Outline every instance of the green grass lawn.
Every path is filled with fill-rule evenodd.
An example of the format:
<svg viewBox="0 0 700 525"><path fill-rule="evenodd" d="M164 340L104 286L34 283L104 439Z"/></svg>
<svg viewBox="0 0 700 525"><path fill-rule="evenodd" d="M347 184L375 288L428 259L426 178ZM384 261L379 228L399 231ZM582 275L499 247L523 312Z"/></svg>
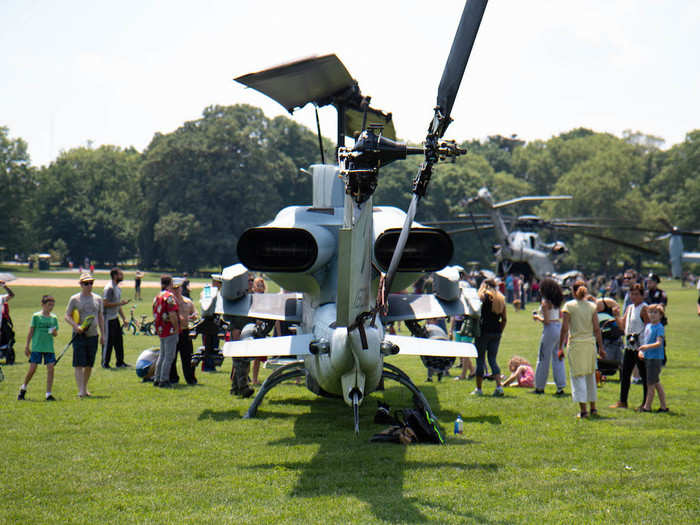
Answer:
<svg viewBox="0 0 700 525"><path fill-rule="evenodd" d="M447 446L409 446L369 444L369 437L382 428L372 423L377 400L386 399L394 408L410 406L409 393L390 383L385 392L369 395L361 409L361 436L354 438L352 410L338 401L317 398L302 387L287 383L270 392L253 421L240 419L250 402L228 395L230 360L215 374L198 373L199 386L162 390L140 382L132 369L95 370L90 385L94 398L78 400L69 351L56 370L55 403L44 402L45 368L40 367L30 385L27 403L14 401L28 365L22 354L31 313L38 310L41 293L53 293L57 300L56 313L61 319L68 297L79 289L15 287L16 297L11 304L18 337L18 365L2 366L7 380L0 384L0 441L3 447L0 474L0 523L420 523L697 523L700 518L700 417L699 358L700 320L695 313L696 290L665 282L661 286L669 292L669 362L662 374L671 414L639 414L632 411L606 409L620 393L616 378L599 389L600 419L579 421L574 418L577 408L570 398L554 398L551 384L544 396L532 396L522 389L507 389L505 398L469 397L474 381L428 383L418 357L397 357L390 360L405 370L424 391L447 432L458 412L464 417L464 436L449 436ZM519 353L535 363L541 325L532 322L528 310L510 316L498 358L503 370L510 356ZM158 343L154 336L125 336L128 360L132 364L142 349ZM155 289L144 289L136 314L148 313ZM61 350L71 335L62 321L56 348ZM632 386L630 404L641 402L641 386ZM490 394L494 383L485 382L485 393Z"/></svg>

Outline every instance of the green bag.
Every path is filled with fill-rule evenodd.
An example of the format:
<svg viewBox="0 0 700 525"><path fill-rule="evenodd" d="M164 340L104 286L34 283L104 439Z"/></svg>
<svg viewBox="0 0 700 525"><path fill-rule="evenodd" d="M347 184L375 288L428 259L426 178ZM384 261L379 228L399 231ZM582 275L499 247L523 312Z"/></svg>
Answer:
<svg viewBox="0 0 700 525"><path fill-rule="evenodd" d="M465 316L459 332L459 335L473 338L474 340L481 335L480 321L480 317Z"/></svg>

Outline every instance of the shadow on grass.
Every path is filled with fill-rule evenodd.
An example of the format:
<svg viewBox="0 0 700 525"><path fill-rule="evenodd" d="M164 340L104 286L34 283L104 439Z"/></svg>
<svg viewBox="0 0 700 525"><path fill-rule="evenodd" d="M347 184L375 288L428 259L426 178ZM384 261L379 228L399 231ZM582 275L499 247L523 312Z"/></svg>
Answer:
<svg viewBox="0 0 700 525"><path fill-rule="evenodd" d="M222 421L226 421L239 418L240 416L238 411L234 410L215 411L210 409L205 409L207 410L202 411L198 417L198 421L207 420Z"/></svg>
<svg viewBox="0 0 700 525"><path fill-rule="evenodd" d="M487 518L483 515L474 513L467 510L460 510L459 516L463 521L468 522L480 523L481 524L506 525L514 522L512 521L495 520ZM450 514L454 514L454 509L429 500L420 500L420 503L425 506Z"/></svg>
<svg viewBox="0 0 700 525"><path fill-rule="evenodd" d="M420 499L404 497L404 482L407 472L415 470L434 470L453 469L496 473L502 466L495 463L463 463L451 461L406 461L406 446L391 444L367 442L371 434L382 429L386 425L373 425L374 409L366 404L361 408L361 432L359 440L354 437L352 411L342 400L320 398L316 399L273 400L269 404L309 406L309 412L294 416L294 436L269 442L270 446L282 446L311 444L319 447L309 462L263 463L246 467L250 469L276 470L280 467L300 472L290 496L302 498L313 498L321 496L349 496L366 503L376 519L394 523L421 523L433 520L422 513L418 505L424 504ZM435 412L439 414L439 401L434 386L423 386L421 389ZM404 387L396 386L385 390L384 394L395 400ZM448 438L447 445L466 445L474 442L461 438ZM411 447L412 452L426 446L426 455L433 456L436 446L419 445ZM484 516L473 514L472 518L479 523L492 523ZM401 401L401 408L411 405L410 397L398 396ZM279 417L283 414L261 411L260 417ZM451 514L456 509L448 509Z"/></svg>

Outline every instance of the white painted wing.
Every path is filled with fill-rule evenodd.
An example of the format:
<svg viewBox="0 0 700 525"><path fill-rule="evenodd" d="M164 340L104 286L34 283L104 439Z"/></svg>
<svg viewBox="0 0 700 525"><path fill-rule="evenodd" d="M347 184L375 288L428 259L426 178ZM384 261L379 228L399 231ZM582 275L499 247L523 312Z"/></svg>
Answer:
<svg viewBox="0 0 700 525"><path fill-rule="evenodd" d="M309 348L309 344L313 339L313 334L300 334L291 336L271 337L260 339L248 339L240 341L230 341L225 343L223 347L223 355L226 357L255 357L278 356L293 356L306 355L310 354Z"/></svg>
<svg viewBox="0 0 700 525"><path fill-rule="evenodd" d="M408 336L386 335L385 339L397 345L400 350L399 355L414 355L425 356L448 357L477 357L476 347L470 343L430 339L412 337Z"/></svg>

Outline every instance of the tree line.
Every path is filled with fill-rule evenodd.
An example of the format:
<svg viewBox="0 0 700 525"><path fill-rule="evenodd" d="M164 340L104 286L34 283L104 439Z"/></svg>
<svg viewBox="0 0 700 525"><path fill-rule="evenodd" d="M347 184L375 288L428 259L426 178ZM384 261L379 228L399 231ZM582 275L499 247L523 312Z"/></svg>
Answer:
<svg viewBox="0 0 700 525"><path fill-rule="evenodd" d="M167 134L156 133L145 151L114 146L78 147L63 152L47 167L32 166L24 140L10 137L10 130L0 126L0 246L7 255L48 251L61 261L89 259L107 265L133 260L144 269L170 268L181 271L224 266L237 261L236 244L244 229L269 221L284 206L311 203L312 190L310 177L299 170L320 161L317 136L312 131L286 117L267 118L258 107L239 105L206 107L201 117ZM546 218L578 216L603 217L659 228L659 217L685 229L700 228L700 129L687 133L685 141L664 151L662 139L636 132L627 132L621 137L579 128L551 138L529 142L499 135L463 143L469 154L437 167L418 216L419 221L445 220L466 212L460 201L486 185L498 201L528 194L572 194L573 200L517 207L512 213L537 213ZM634 251L575 235L564 239L570 247L569 264L599 272L636 261ZM410 200L411 182L422 159L414 157L383 167L374 203L405 208ZM491 233L455 235L455 263L490 262ZM644 233L621 233L612 226L604 234L642 243ZM324 138L325 158L333 158L333 143ZM540 234L553 240L562 236L544 231Z"/></svg>

